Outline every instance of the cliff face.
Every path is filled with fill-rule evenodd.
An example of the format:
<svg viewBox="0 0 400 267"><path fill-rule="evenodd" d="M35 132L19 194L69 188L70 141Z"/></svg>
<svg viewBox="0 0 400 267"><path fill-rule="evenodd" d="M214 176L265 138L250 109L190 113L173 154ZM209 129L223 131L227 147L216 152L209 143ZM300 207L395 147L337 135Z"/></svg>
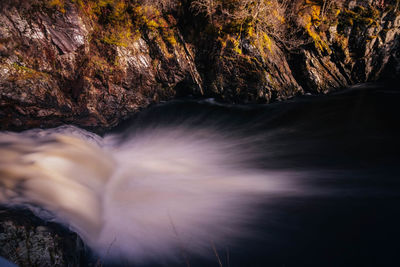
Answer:
<svg viewBox="0 0 400 267"><path fill-rule="evenodd" d="M171 38L158 28L142 28L139 34L124 33L117 29L109 34L110 29L100 24L75 3L67 2L61 11L56 7L32 1L2 1L0 15L0 103L1 107L0 114L2 128L23 128L56 125L62 123L73 123L86 127L106 127L114 125L129 114L137 110L161 99L169 99L175 95L174 87L180 82L196 75L190 53L186 51L183 43ZM160 16L146 23L158 21L169 23ZM127 35L118 39L119 35Z"/></svg>
<svg viewBox="0 0 400 267"><path fill-rule="evenodd" d="M400 17L398 7L366 5L365 1L348 1L330 10L329 21L321 18L322 1L305 1L298 10L300 21L298 34L303 43L290 48L278 39L264 33L261 38L256 39L248 26L246 34L223 33L215 27L210 30L210 22L199 14L195 18L189 1L184 1L167 12L160 12L158 8L149 4L126 4L130 1L47 1L5 0L0 2L0 120L2 129L22 129L36 127L49 127L64 123L72 123L84 127L105 129L114 126L129 115L150 104L182 95L213 96L229 102L267 102L284 99L303 92L322 93L356 83L376 80L383 76L396 76L399 72Z"/></svg>
<svg viewBox="0 0 400 267"><path fill-rule="evenodd" d="M350 1L341 10L335 21L323 30L309 29L309 34L314 40L314 48L301 50L298 55L292 56L291 66L295 73L295 77L305 90L317 93L325 93L333 89L364 82L379 80L388 69L392 69L394 79L400 63L395 55L398 51L400 27L400 14L397 10L378 9L371 6L365 6L365 1ZM313 35L318 33L317 38ZM393 63L388 64L389 60Z"/></svg>

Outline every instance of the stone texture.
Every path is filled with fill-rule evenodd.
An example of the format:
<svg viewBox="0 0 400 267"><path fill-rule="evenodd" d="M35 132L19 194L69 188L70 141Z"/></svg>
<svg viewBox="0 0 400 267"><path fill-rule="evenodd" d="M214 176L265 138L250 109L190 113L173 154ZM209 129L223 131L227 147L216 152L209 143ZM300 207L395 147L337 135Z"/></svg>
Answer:
<svg viewBox="0 0 400 267"><path fill-rule="evenodd" d="M125 47L102 42L92 29L99 26L85 16L74 3L67 2L63 13L47 7L42 1L6 0L0 3L0 120L2 129L23 129L35 127L48 127L66 123L72 123L89 128L108 128L115 125L126 117L151 103L172 98L176 94L172 87L184 80L191 80L196 71L181 41L166 50L166 45L158 32L142 32L139 38L133 38Z"/></svg>
<svg viewBox="0 0 400 267"><path fill-rule="evenodd" d="M21 267L32 267L36 266L40 267L61 266L93 266L94 264L88 260L89 254L85 255L86 251L82 242L77 235L69 232L53 223L46 223L27 211L23 211L0 209L0 256L5 258Z"/></svg>
<svg viewBox="0 0 400 267"><path fill-rule="evenodd" d="M70 123L94 130L105 130L114 126L134 113L150 104L171 99L177 96L186 95L213 97L232 103L265 103L282 100L302 93L326 93L352 84L399 76L399 53L400 17L397 11L381 10L378 18L374 18L373 23L355 23L351 25L343 23L344 18L339 15L339 22L325 27L311 26L325 46L320 48L304 28L302 38L307 42L291 51L270 38L267 48L261 49L245 37L238 40L242 52L236 53L228 41L225 48L216 38L205 31L196 31L207 27L196 27L192 16L187 16L184 11L178 10L174 16L165 15L165 26L174 41L168 42L163 31L142 26L124 45L104 40L105 28L86 14L73 2L67 0L63 12L48 6L45 1L3 0L0 5L0 117L1 129L19 130L36 127L51 127L66 123ZM366 5L366 1L344 1L343 12L361 5Z"/></svg>

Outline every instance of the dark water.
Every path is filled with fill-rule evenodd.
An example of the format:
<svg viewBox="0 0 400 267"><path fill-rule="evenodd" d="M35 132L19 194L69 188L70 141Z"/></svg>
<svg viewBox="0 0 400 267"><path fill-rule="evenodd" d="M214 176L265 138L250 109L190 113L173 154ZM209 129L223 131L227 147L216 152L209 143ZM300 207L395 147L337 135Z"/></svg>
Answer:
<svg viewBox="0 0 400 267"><path fill-rule="evenodd" d="M265 106L235 106L219 105L209 100L198 102L187 100L156 106L142 113L124 126L138 129L150 127L155 124L178 125L189 125L194 128L208 126L216 129L228 135L245 139L242 145L256 152L250 163L259 168L307 172L306 184L309 188L309 194L282 198L263 207L256 222L251 226L257 231L257 236L241 239L234 245L221 249L207 261L189 257L190 266L219 266L218 257L223 266L400 266L400 260L400 125L400 91L391 86L364 85L327 96L307 96ZM181 266L188 266L183 256Z"/></svg>
<svg viewBox="0 0 400 267"><path fill-rule="evenodd" d="M225 105L209 99L201 100L184 99L150 107L102 138L74 127L59 128L43 131L34 131L17 134L1 133L0 152L10 156L0 160L0 172L7 174L0 177L0 203L8 205L32 205L48 212L46 216L77 231L92 248L106 259L104 266L400 266L400 158L399 154L400 144L400 92L395 85L364 85L326 96L304 96L284 102L267 105ZM182 247L174 234L167 234L174 223L191 248ZM236 238L227 242L212 243L207 240L223 240L230 233ZM106 257L117 259L120 254L122 259L111 264ZM168 254L176 254L171 262ZM236 221L246 224L238 227Z"/></svg>

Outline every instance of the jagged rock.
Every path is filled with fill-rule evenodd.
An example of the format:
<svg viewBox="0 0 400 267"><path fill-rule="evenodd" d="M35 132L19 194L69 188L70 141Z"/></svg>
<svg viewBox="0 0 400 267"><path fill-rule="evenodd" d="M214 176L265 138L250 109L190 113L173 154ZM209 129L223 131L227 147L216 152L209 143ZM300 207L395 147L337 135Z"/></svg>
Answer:
<svg viewBox="0 0 400 267"><path fill-rule="evenodd" d="M123 34L107 25L108 18L100 17L96 20L74 1L66 0L64 7L49 6L50 1L28 0L3 0L0 5L0 117L1 129L14 129L18 130L36 127L50 127L65 123L70 123L97 130L110 128L149 104L188 94L210 96L229 102L247 102L267 103L305 93L325 93L357 83L377 80L383 77L396 77L399 73L399 56L400 16L398 11L379 9L379 17L363 18L359 22L345 23L347 14L354 14L367 8L368 1L345 1L337 23L331 23L326 28L310 25L303 29L303 39L309 40L294 50L287 49L276 40L267 36L262 48L247 37L220 42L217 35L207 33L207 23L193 21L191 14L185 15L185 7L175 11L174 15L152 11L152 19L145 18L142 26L133 25L124 42L108 35L110 31L118 36ZM312 23L309 12L313 4L307 4L300 15L308 19ZM366 7L356 9L360 5Z"/></svg>
<svg viewBox="0 0 400 267"><path fill-rule="evenodd" d="M372 23L345 24L340 21L324 29L314 29L324 45L317 46L314 39L303 30L304 37L311 40L291 51L271 38L266 39L265 47L261 48L244 37L239 39L240 50L235 52L232 41L224 46L206 32L207 26L197 27L205 31L193 33L192 21L177 24L176 19L157 14L165 25L158 27L140 27L123 42L109 38L105 34L108 29L89 15L73 1L67 0L61 10L46 4L50 1L32 0L0 0L0 130L19 130L37 127L51 127L66 123L70 123L91 129L102 130L112 127L139 110L151 104L177 96L190 94L216 97L228 102L263 103L286 99L297 94L324 93L356 83L376 80L383 77L400 79L400 15L398 11L381 11L380 16ZM25 213L2 210L0 214L0 254L21 266L78 266L85 257L83 246L77 236ZM366 5L370 1L345 1L345 8L352 10L361 4ZM176 11L175 17L183 16L181 11Z"/></svg>
<svg viewBox="0 0 400 267"><path fill-rule="evenodd" d="M63 13L47 6L46 1L6 0L0 2L0 52L2 56L0 60L0 120L2 129L18 129L54 126L63 123L73 123L85 127L96 127L107 128L115 125L132 113L154 102L170 99L175 95L174 86L183 80L193 80L192 76L196 74L192 62L189 62L188 51L180 41L168 46L162 38L160 31L141 32L139 36L122 45L116 45L97 35L94 29L101 27L85 15L76 4L67 1Z"/></svg>
<svg viewBox="0 0 400 267"><path fill-rule="evenodd" d="M346 86L362 82L375 81L382 77L382 73L390 60L394 60L393 58L398 48L398 37L400 34L400 28L396 24L400 16L396 11L382 11L380 18L376 21L370 24L364 23L355 23L352 25L340 25L342 29L338 29L338 25L329 27L325 34L320 34L320 36L329 36L321 41L326 42L330 50L329 55L321 55L320 51L312 46L305 48L296 55L292 56L291 67L294 71L296 79L301 84L305 91L316 93L327 93L333 89L346 87ZM351 9L356 7L360 3L366 5L361 1L350 1L346 7ZM339 24L344 23L339 20Z"/></svg>

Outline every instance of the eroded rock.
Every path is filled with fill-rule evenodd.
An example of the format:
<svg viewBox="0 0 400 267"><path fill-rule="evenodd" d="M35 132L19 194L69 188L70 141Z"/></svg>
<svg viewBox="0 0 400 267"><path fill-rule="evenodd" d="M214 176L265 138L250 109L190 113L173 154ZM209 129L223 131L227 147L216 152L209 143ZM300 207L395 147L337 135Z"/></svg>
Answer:
<svg viewBox="0 0 400 267"><path fill-rule="evenodd" d="M28 266L50 266L89 266L94 264L89 259L90 257L80 238L75 234L53 223L47 223L41 220L28 211L0 209L0 256L5 258L21 267Z"/></svg>
<svg viewBox="0 0 400 267"><path fill-rule="evenodd" d="M316 2L309 1L298 15L304 25L299 27L300 45L290 49L265 33L261 44L248 36L235 37L232 33L221 38L217 33L208 33L209 25L193 25L190 10L175 10L174 15L161 13L154 8L137 6L129 10L134 13L129 19L115 22L102 14L111 14L105 5L98 15L91 13L74 1L62 1L63 7L51 6L49 1L3 0L0 6L0 118L1 128L18 130L36 127L51 127L66 123L96 130L104 130L114 126L134 113L148 105L183 95L213 97L232 103L265 103L282 100L304 93L325 93L357 83L399 76L399 56L400 16L397 10L369 6L365 1L347 1L332 15L335 21L322 26L315 8Z"/></svg>

